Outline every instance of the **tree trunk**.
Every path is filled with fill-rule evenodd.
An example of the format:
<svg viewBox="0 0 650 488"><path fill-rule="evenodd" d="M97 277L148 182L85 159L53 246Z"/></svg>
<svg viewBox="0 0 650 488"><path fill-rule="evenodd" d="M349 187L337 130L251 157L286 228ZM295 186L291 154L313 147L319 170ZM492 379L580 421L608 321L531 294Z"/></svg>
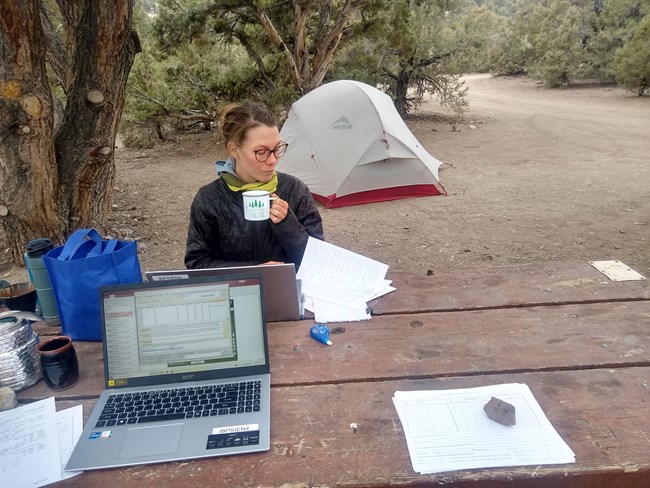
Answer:
<svg viewBox="0 0 650 488"><path fill-rule="evenodd" d="M74 16L78 24L66 26L76 32L74 48L67 50L73 53L71 64L73 78L62 125L56 135L55 146L61 184L58 202L61 214L69 224L69 231L81 227L101 227L108 210L115 177L114 150L118 124L123 110L126 83L135 55L140 49L137 35L131 30L133 5L131 0L98 0L90 2L81 2L85 5L80 15ZM67 2L59 0L62 8L75 8L75 1Z"/></svg>
<svg viewBox="0 0 650 488"><path fill-rule="evenodd" d="M404 63L401 59L399 63L399 69L395 81L394 102L396 109L400 116L404 118L408 115L408 91L410 84L410 74L412 67L408 62Z"/></svg>
<svg viewBox="0 0 650 488"><path fill-rule="evenodd" d="M4 259L9 258L15 263L22 263L22 253L28 240L37 237L48 237L59 240L63 237L64 222L56 211L58 176L54 146L52 95L47 83L45 64L45 43L40 21L38 4L37 0L0 0L0 48L2 63L0 73L0 201L0 224L3 228L1 247Z"/></svg>
<svg viewBox="0 0 650 488"><path fill-rule="evenodd" d="M4 231L0 236L0 250L8 249L15 263L22 263L22 254L29 240L45 236L60 244L74 229L93 226L100 229L107 213L115 175L114 146L118 123L123 109L126 81L135 55L140 49L138 38L132 28L133 0L56 0L65 20L69 91L61 126L55 135L51 92L45 74L46 42L39 16L39 0L0 0L0 50L2 57L0 77L0 223Z"/></svg>

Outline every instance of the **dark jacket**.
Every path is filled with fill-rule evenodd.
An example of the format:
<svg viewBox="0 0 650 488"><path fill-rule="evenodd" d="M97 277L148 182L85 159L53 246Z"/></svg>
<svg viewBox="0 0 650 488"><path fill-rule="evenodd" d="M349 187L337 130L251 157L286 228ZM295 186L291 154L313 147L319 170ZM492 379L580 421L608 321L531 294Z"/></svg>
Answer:
<svg viewBox="0 0 650 488"><path fill-rule="evenodd" d="M275 193L289 204L289 210L284 220L274 225L270 220L262 221L248 221L244 219L243 200L241 192L231 191L221 177L201 188L195 197L191 207L185 261L186 268L206 268L254 265L269 261L292 262L298 267L301 261L309 236L323 240L323 231L321 218L314 201L306 185L298 179L290 175L278 172L278 186Z"/></svg>

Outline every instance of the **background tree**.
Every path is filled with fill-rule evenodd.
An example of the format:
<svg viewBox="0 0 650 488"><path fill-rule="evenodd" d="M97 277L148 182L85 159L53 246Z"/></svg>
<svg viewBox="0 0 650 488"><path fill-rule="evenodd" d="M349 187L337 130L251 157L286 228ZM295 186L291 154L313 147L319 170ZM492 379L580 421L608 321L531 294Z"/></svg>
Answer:
<svg viewBox="0 0 650 488"><path fill-rule="evenodd" d="M127 146L150 146L157 140L165 139L170 131L210 128L215 121L218 106L224 101L246 98L255 87L256 69L240 45L226 45L210 34L204 33L194 38L192 42L180 44L174 49L172 54L162 55L156 45L153 28L156 10L148 11L140 4L136 4L134 19L142 45L142 52L135 60L129 76L124 116L120 130L123 140Z"/></svg>
<svg viewBox="0 0 650 488"><path fill-rule="evenodd" d="M496 57L493 68L497 74L528 74L543 80L549 86L567 86L571 78L575 78L581 65L585 60L587 55L583 45L587 11L579 2L568 2L564 0L545 0L538 2L518 2L515 13L509 25L508 34L504 37L500 54Z"/></svg>
<svg viewBox="0 0 650 488"><path fill-rule="evenodd" d="M527 74L544 81L547 86L565 86L577 80L590 80L607 83L626 79L625 87L638 93L642 85L647 64L643 54L647 49L642 38L635 36L650 13L650 4L645 0L545 0L534 2L523 0L503 0L504 2L513 1L510 8L494 4L497 0L491 0L485 5L490 5L503 16L506 24L500 45L490 54L489 69L496 74Z"/></svg>
<svg viewBox="0 0 650 488"><path fill-rule="evenodd" d="M75 228L90 226L100 227L107 211L115 173L113 149L119 120L122 112L127 77L140 43L132 28L132 0L98 0L91 2L76 0L56 0L62 24L56 27L46 8L39 10L39 6L55 6L36 0L0 0L0 50L2 56L0 76L0 246L5 266L8 257L19 265L27 242L36 237L48 237L59 243ZM46 61L58 80L66 101L60 126L55 127L54 116L55 99L48 81ZM53 35L60 26L65 38L45 38Z"/></svg>
<svg viewBox="0 0 650 488"><path fill-rule="evenodd" d="M616 52L614 62L614 70L617 81L628 90L636 93L640 96L646 94L650 89L650 16L645 16L638 24L631 39L622 47Z"/></svg>
<svg viewBox="0 0 650 488"><path fill-rule="evenodd" d="M568 2L564 0L551 0L548 4L538 3L528 19L532 52L532 58L528 64L528 73L535 77L542 79L549 87L567 86L570 82L579 72L580 67L587 58L584 46L588 21L585 17L590 13L576 3Z"/></svg>
<svg viewBox="0 0 650 488"><path fill-rule="evenodd" d="M150 145L169 130L213 126L220 106L229 101L251 98L263 100L280 112L317 84L338 79L353 79L381 87L392 96L402 116L415 111L426 94L435 94L451 112L459 113L466 107L460 73L492 71L496 75L529 75L544 81L547 86L564 86L581 79L609 82L644 79L633 73L644 72L643 58L639 56L639 45L623 50L615 67L613 55L631 41L650 4L643 0L434 0L356 1L270 0L251 2L232 0L152 0L136 10L136 20L143 43L143 54L136 59L129 81L124 128L147 127L146 138L125 136L127 144ZM347 19L334 49L323 55L328 33L337 33L343 19Z"/></svg>
<svg viewBox="0 0 650 488"><path fill-rule="evenodd" d="M365 33L364 37L359 37L349 46L337 52L331 77L336 78L351 78L382 87L393 99L399 114L406 116L416 110L427 94L435 94L443 106L457 114L466 108L465 89L459 78L461 74L479 67L484 68L486 58L480 54L500 21L499 16L469 0L398 0L391 3L382 18L384 22L381 29Z"/></svg>
<svg viewBox="0 0 650 488"><path fill-rule="evenodd" d="M615 66L613 54L618 50L624 47L632 38L637 27L641 21L650 11L650 5L647 1L639 0L594 0L592 6L593 15L592 30L588 44L591 57L586 75L604 81L615 82Z"/></svg>
<svg viewBox="0 0 650 488"><path fill-rule="evenodd" d="M154 27L161 50L167 54L175 54L180 46L209 35L228 45L236 44L242 48L257 71L255 79L247 78L250 85L250 95L265 99L270 105L282 105L286 108L294 100L321 84L327 74L336 50L347 40L358 25L372 23L383 2L379 0L344 0L340 1L300 0L259 0L254 2L241 0L209 0L193 1L165 0L160 3L159 14Z"/></svg>
<svg viewBox="0 0 650 488"><path fill-rule="evenodd" d="M428 93L435 93L443 105L458 113L462 111L466 105L464 89L452 62L468 48L469 39L463 36L456 21L464 2L460 0L442 0L432 1L400 0L392 4L389 21L391 28L387 33L382 51L386 53L381 63L382 81L386 91L393 99L400 115L405 116L416 109L422 102L424 95Z"/></svg>

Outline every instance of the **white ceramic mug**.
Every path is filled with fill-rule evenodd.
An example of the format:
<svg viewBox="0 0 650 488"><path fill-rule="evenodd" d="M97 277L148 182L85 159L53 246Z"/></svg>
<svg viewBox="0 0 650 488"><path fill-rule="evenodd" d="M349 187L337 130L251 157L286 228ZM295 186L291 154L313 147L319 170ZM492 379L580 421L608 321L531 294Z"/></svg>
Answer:
<svg viewBox="0 0 650 488"><path fill-rule="evenodd" d="M276 198L270 197L269 191L261 190L251 190L249 191L243 192L243 196L244 216L246 220L253 221L260 221L269 219L270 215L270 202Z"/></svg>

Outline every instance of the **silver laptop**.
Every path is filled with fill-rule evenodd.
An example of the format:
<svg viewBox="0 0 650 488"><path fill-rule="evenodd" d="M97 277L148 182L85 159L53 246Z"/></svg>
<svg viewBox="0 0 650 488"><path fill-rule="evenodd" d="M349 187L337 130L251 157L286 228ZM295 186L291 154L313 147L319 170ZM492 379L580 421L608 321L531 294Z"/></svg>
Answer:
<svg viewBox="0 0 650 488"><path fill-rule="evenodd" d="M281 264L217 268L153 271L145 271L146 280L153 281L176 279L182 279L206 276L218 276L243 273L261 273L263 277L264 291L265 315L267 322L276 322L297 320L301 319L304 313L301 290L300 281L296 279L296 271L293 263Z"/></svg>
<svg viewBox="0 0 650 488"><path fill-rule="evenodd" d="M114 467L245 453L268 450L270 445L270 379L267 341L263 307L262 278L260 274L249 274L107 286L100 288L105 374L105 387L65 468L72 471Z"/></svg>

